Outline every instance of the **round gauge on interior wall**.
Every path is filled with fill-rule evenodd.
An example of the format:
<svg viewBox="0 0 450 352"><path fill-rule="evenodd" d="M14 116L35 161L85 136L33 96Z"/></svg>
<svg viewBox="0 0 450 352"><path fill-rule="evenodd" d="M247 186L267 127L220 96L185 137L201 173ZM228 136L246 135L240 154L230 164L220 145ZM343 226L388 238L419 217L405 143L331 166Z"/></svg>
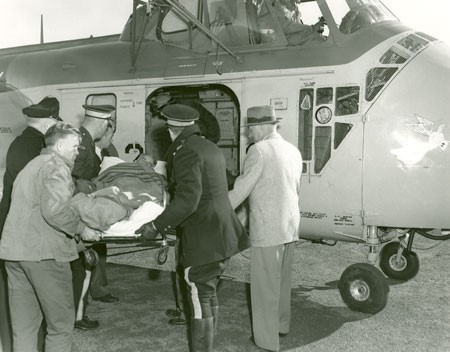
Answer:
<svg viewBox="0 0 450 352"><path fill-rule="evenodd" d="M332 112L331 109L325 106L322 106L317 110L315 115L317 122L319 122L321 124L326 124L331 121L332 116Z"/></svg>

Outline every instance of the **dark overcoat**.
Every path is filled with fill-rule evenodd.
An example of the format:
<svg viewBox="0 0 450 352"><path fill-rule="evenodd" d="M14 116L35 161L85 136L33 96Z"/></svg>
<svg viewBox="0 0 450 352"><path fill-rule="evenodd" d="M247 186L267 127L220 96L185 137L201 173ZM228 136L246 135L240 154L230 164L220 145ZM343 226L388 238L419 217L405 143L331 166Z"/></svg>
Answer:
<svg viewBox="0 0 450 352"><path fill-rule="evenodd" d="M161 215L154 220L154 224L161 233L165 233L171 229L178 227L181 233L181 264L185 267L202 265L222 260L230 257L249 247L248 235L235 214L229 202L226 174L226 164L224 156L220 149L212 142L202 137L198 126L194 125L185 128L172 144L167 152L167 167L169 182L174 198Z"/></svg>
<svg viewBox="0 0 450 352"><path fill-rule="evenodd" d="M6 158L6 169L3 181L3 195L0 204L0 237L10 206L12 189L14 181L19 172L24 168L27 163L39 155L45 144L44 135L35 128L28 126L22 133L22 134L15 138L9 147Z"/></svg>
<svg viewBox="0 0 450 352"><path fill-rule="evenodd" d="M76 179L90 180L99 175L101 161L95 151L95 144L93 139L89 132L82 125L79 129L81 133L82 138L79 149L79 153L76 158L72 172L72 176Z"/></svg>

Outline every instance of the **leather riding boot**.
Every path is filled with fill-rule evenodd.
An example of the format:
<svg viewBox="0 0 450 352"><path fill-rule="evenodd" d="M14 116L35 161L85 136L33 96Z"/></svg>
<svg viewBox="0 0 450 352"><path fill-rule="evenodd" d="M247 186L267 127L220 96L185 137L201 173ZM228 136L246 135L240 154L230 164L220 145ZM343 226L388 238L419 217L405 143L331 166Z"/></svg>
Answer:
<svg viewBox="0 0 450 352"><path fill-rule="evenodd" d="M214 333L213 328L213 317L203 319L197 319L191 318L191 326L192 348L193 352L213 352L213 337Z"/></svg>
<svg viewBox="0 0 450 352"><path fill-rule="evenodd" d="M211 309L213 317L213 325L214 337L217 333L218 320L219 310L219 306L214 306L216 307L211 307Z"/></svg>

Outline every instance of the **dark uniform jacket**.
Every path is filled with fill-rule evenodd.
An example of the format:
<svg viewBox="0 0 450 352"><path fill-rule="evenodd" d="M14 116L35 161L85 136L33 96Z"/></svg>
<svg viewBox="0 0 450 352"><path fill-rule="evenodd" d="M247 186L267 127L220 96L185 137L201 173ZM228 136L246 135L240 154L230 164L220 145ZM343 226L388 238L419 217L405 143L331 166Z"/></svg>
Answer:
<svg viewBox="0 0 450 352"><path fill-rule="evenodd" d="M81 133L82 137L81 143L79 149L79 153L76 158L72 172L72 176L76 179L90 180L99 175L101 161L95 151L95 144L93 139L89 132L82 125L79 129Z"/></svg>
<svg viewBox="0 0 450 352"><path fill-rule="evenodd" d="M28 126L22 133L22 134L14 139L8 150L6 160L6 170L3 181L3 195L0 204L0 237L10 206L12 189L14 181L19 172L24 168L26 164L40 154L41 151L44 147L44 135L35 128Z"/></svg>
<svg viewBox="0 0 450 352"><path fill-rule="evenodd" d="M249 241L246 232L231 207L228 196L225 158L219 148L212 142L199 135L200 131L197 125L186 127L170 146L167 155L167 168L170 186L174 198L161 215L154 220L155 227L163 234L172 228L179 227L181 234L181 264L185 267L202 265L226 259L249 247Z"/></svg>

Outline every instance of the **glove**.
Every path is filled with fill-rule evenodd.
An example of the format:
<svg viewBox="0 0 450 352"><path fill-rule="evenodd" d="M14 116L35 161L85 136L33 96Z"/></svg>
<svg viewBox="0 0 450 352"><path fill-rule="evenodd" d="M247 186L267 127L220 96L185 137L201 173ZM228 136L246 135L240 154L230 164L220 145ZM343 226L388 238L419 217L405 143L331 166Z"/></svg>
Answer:
<svg viewBox="0 0 450 352"><path fill-rule="evenodd" d="M148 222L140 227L139 229L135 231L135 234L142 234L139 238L143 241L150 241L154 240L157 236L159 232L153 223L154 222Z"/></svg>
<svg viewBox="0 0 450 352"><path fill-rule="evenodd" d="M100 236L101 232L97 230L90 228L87 225L80 235L82 240L85 241L91 242L100 240Z"/></svg>

